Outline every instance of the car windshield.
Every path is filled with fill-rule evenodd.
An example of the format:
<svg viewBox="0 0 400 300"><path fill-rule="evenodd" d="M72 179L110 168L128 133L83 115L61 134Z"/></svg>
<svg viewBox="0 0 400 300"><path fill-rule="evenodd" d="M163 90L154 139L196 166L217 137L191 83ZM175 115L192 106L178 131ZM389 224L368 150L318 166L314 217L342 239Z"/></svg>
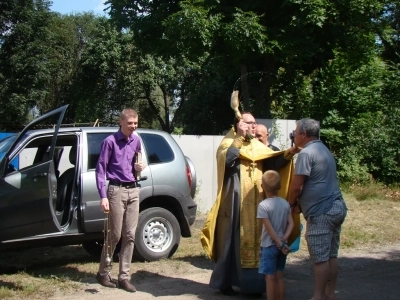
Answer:
<svg viewBox="0 0 400 300"><path fill-rule="evenodd" d="M17 136L18 135L12 135L0 140L0 160L1 162L3 158L14 142L16 140Z"/></svg>

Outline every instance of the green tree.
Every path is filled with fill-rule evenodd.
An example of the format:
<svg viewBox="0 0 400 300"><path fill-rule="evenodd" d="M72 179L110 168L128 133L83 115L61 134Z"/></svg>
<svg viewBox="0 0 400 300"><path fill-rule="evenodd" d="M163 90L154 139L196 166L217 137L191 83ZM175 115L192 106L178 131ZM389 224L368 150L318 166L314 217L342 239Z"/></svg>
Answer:
<svg viewBox="0 0 400 300"><path fill-rule="evenodd" d="M397 64L400 64L400 56L399 52L400 48L400 42L399 38L400 30L400 1L396 0L392 0L388 1L384 1L384 5L381 13L375 18L377 39L378 39L381 50L381 55L384 60Z"/></svg>
<svg viewBox="0 0 400 300"><path fill-rule="evenodd" d="M359 62L368 57L374 44L373 19L382 8L382 4L376 1L365 0L341 2L324 0L300 1L296 0L284 1L202 1L198 0L186 1L137 1L109 0L111 18L121 28L132 28L138 46L146 51L164 56L182 56L205 66L211 60L228 58L235 70L236 78L243 76L239 86L244 109L254 111L257 117L271 117L270 110L273 99L274 86L279 72L285 72L287 78L295 78L297 73L311 74L315 70L324 66L333 58L335 51L345 52ZM260 72L259 80L250 82L245 75L249 72ZM219 80L227 75L226 70L221 70L214 80ZM208 105L198 105L209 111Z"/></svg>
<svg viewBox="0 0 400 300"><path fill-rule="evenodd" d="M399 73L396 68L391 68L376 55L371 57L367 63L357 67L349 63L349 58L342 54L337 54L335 59L330 64L307 76L299 74L292 88L297 92L282 93L280 100L280 105L276 105L276 114L283 118L291 115L295 119L306 117L311 117L321 121L321 138L328 146L333 153L338 163L339 176L342 182L359 183L367 182L373 179L387 183L392 183L400 180L399 155L396 144L399 120L398 113L400 108L398 98L400 90L398 86Z"/></svg>
<svg viewBox="0 0 400 300"><path fill-rule="evenodd" d="M51 21L51 13L49 10L50 1L40 0L22 1L2 1L0 14L0 116L2 129L18 127L26 121L29 110L39 101L45 97L46 92L43 88L48 78L46 66L47 58L46 54L47 48L49 22Z"/></svg>
<svg viewBox="0 0 400 300"><path fill-rule="evenodd" d="M45 97L36 102L36 107L38 110L39 114L58 107L65 104L71 104L66 116L64 122L75 122L76 107L75 103L76 89L77 91L76 80L77 74L83 51L87 43L91 40L92 36L97 29L98 18L89 12L84 14L70 15L53 14L50 22L48 25L48 31L46 41L47 48L44 54L46 57L46 84L44 87L45 92Z"/></svg>
<svg viewBox="0 0 400 300"><path fill-rule="evenodd" d="M78 31L83 44L78 63L78 68L74 82L73 101L75 112L75 120L79 122L93 122L97 119L106 122L115 124L115 118L120 112L122 107L132 103L135 95L134 64L132 60L133 54L133 48L127 35L117 31L107 19L103 17L92 18L89 23L93 30L86 31L86 28L79 26Z"/></svg>

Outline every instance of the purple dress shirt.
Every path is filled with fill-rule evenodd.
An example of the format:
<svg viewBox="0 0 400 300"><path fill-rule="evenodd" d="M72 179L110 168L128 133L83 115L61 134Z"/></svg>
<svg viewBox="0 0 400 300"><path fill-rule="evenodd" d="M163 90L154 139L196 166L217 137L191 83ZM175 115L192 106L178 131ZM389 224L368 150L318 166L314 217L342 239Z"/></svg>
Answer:
<svg viewBox="0 0 400 300"><path fill-rule="evenodd" d="M96 181L98 190L101 198L107 198L106 187L106 180L112 180L122 182L131 182L136 181L133 168L132 161L134 159L137 152L141 152L141 145L139 136L135 133L131 134L128 141L126 139L120 130L114 134L109 136L102 142L100 154L96 169Z"/></svg>

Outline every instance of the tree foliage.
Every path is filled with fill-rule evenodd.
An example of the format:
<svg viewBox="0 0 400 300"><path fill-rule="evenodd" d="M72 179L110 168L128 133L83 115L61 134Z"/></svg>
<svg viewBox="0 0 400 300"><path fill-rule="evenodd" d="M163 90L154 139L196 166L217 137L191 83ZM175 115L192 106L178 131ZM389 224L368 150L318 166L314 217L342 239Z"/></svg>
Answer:
<svg viewBox="0 0 400 300"><path fill-rule="evenodd" d="M399 35L399 0L373 0L336 1L330 0L273 0L269 1L207 0L165 0L147 1L108 0L110 19L90 14L62 15L50 11L51 1L43 0L0 1L0 129L20 127L32 117L64 104L70 104L65 123L93 123L98 120L103 124L116 124L116 118L123 107L131 106L139 110L141 126L155 128L182 134L221 134L232 126L234 115L229 105L232 89L240 90L241 110L252 111L256 117L297 119L310 116L320 121L322 126L321 137L331 150L338 162L339 174L342 181L360 183L374 179L389 183L398 181L400 176L397 142L399 127Z"/></svg>
<svg viewBox="0 0 400 300"><path fill-rule="evenodd" d="M381 10L381 3L370 0L341 2L316 0L306 1L293 0L289 1L253 1L249 2L237 1L202 1L198 0L182 1L137 1L109 0L111 18L121 28L130 28L134 31L135 39L139 46L147 51L165 56L183 56L193 61L202 62L224 56L229 57L230 63L235 66L236 78L242 77L240 88L245 110L254 110L256 117L271 117L270 108L273 100L271 93L279 70L283 70L292 78L299 72L308 74L323 66L334 57L334 50L344 51L362 61L371 51L371 47L374 43L372 18ZM253 86L248 87L246 73L259 71L260 81ZM226 76L223 70L219 77Z"/></svg>
<svg viewBox="0 0 400 300"><path fill-rule="evenodd" d="M33 106L35 102L45 98L47 91L43 89L49 77L47 66L48 62L47 57L48 51L47 42L49 38L48 26L51 19L49 9L49 1L31 0L32 1L17 0L15 1L2 1L0 13L0 96L0 118L2 125L0 128L6 126L17 126L26 120L29 110Z"/></svg>
<svg viewBox="0 0 400 300"><path fill-rule="evenodd" d="M400 64L400 41L399 36L400 32L400 1L396 0L392 0L390 1L384 1L384 4L381 13L375 18L377 39L379 43L381 50L381 55L384 60L397 64Z"/></svg>

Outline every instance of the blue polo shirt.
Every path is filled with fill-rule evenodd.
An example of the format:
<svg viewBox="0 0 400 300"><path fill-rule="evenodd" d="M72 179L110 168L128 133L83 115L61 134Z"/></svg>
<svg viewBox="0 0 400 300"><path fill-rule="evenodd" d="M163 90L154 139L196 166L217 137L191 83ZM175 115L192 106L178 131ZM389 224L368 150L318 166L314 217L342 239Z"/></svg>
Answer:
<svg viewBox="0 0 400 300"><path fill-rule="evenodd" d="M306 219L311 216L318 216L327 212L333 206L333 201L341 197L342 197L337 176L336 163L333 156L327 147L319 140L313 140L306 144L305 146L298 155L295 166L295 175L304 175L306 176L302 191L298 199L303 213Z"/></svg>

